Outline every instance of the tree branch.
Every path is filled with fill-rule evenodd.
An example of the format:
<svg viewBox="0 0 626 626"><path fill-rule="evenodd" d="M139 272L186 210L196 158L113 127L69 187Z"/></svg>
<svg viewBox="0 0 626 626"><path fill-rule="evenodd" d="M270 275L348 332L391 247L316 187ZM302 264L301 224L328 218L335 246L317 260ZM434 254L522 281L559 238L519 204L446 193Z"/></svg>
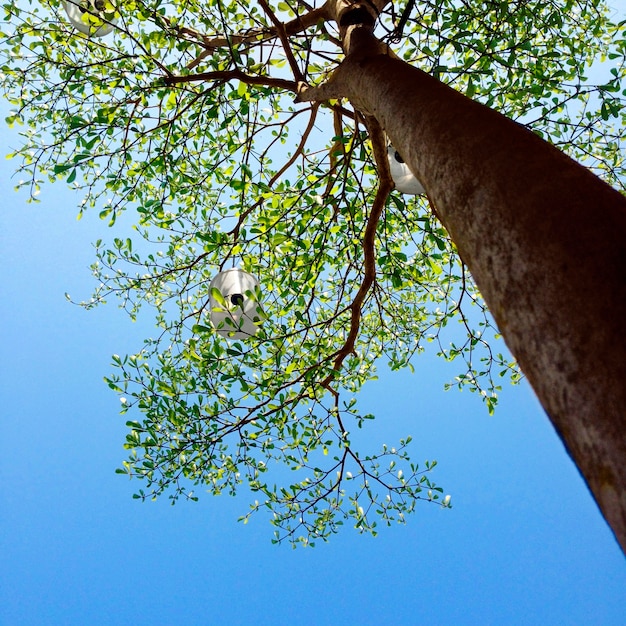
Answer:
<svg viewBox="0 0 626 626"><path fill-rule="evenodd" d="M388 166L385 137L381 127L374 117L365 117L365 124L369 134L375 159L379 169L383 174L380 178L378 188L363 237L364 265L364 275L360 286L350 307L351 313L350 329L343 347L336 353L333 366L335 373L340 370L345 359L353 351L360 327L362 307L366 297L376 278L375 241L377 227L390 191L393 185ZM328 390L334 374L330 374L321 384Z"/></svg>
<svg viewBox="0 0 626 626"><path fill-rule="evenodd" d="M265 29L255 30L244 35L235 35L228 37L210 37L192 28L185 26L177 27L178 32L192 39L196 40L198 44L204 48L203 52L186 67L192 70L205 58L218 49L249 44L258 44L277 38L286 38L294 36L321 22L330 19L329 2L320 7L312 9L303 15L299 16L284 24L279 22L269 7L268 15L275 26Z"/></svg>
<svg viewBox="0 0 626 626"><path fill-rule="evenodd" d="M285 26L277 17L274 12L265 0L259 0L259 3L267 15L274 25L274 29L281 43L295 79L298 83L303 80L303 75L294 56L288 37Z"/></svg>
<svg viewBox="0 0 626 626"><path fill-rule="evenodd" d="M284 79L276 78L268 76L253 76L235 68L234 70L216 71L206 72L185 76L169 76L164 78L165 85L172 85L192 82L209 81L220 81L227 82L233 80L238 80L246 84L258 86L263 86L290 91L294 93L298 93L298 86L296 82Z"/></svg>

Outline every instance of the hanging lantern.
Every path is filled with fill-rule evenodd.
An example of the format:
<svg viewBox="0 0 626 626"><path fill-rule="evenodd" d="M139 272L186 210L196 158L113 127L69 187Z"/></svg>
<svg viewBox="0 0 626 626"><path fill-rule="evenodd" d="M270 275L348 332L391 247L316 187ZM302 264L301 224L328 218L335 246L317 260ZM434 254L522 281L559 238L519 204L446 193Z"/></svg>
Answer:
<svg viewBox="0 0 626 626"><path fill-rule="evenodd" d="M421 183L413 174L400 155L393 146L388 145L388 156L390 172L395 184L396 189L402 193L411 195L426 194L425 190Z"/></svg>
<svg viewBox="0 0 626 626"><path fill-rule="evenodd" d="M89 36L96 37L101 37L111 33L117 20L115 6L108 0L64 0L63 5L71 23L79 31Z"/></svg>
<svg viewBox="0 0 626 626"><path fill-rule="evenodd" d="M263 312L257 296L259 283L252 275L238 268L234 268L220 273L212 279L210 286L210 320L219 335L235 339L244 339L257 334L257 324L263 320Z"/></svg>

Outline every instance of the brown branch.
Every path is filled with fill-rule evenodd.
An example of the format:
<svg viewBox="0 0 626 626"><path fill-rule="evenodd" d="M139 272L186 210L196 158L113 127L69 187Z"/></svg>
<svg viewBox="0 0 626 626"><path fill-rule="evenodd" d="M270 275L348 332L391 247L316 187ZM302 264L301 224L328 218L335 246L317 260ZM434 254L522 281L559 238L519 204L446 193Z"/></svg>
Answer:
<svg viewBox="0 0 626 626"><path fill-rule="evenodd" d="M328 181L323 196L324 198L328 197L333 186L334 181L332 175L336 171L338 161L337 156L338 151L341 151L345 157L345 146L341 140L341 136L343 131L342 114L341 110L336 109L332 109L333 113L334 132L336 139L330 148L329 153L330 168L328 174ZM333 215L333 219L336 217L337 207L335 206Z"/></svg>
<svg viewBox="0 0 626 626"><path fill-rule="evenodd" d="M292 156L272 177L268 182L268 187L272 188L275 183L280 177L295 161L303 153L306 143L314 125L319 107L319 103L313 103L311 110L311 116L302 136L301 140L296 150ZM233 243L236 243L238 238L241 227L247 216L265 201L262 197L241 213L235 226L228 234L233 236Z"/></svg>
<svg viewBox="0 0 626 626"><path fill-rule="evenodd" d="M320 102L337 99L338 100L342 99L344 95L341 84L335 79L337 70L336 69L326 81L316 86L310 86L304 81L297 83L297 88L295 102L311 102L315 101Z"/></svg>
<svg viewBox="0 0 626 626"><path fill-rule="evenodd" d="M303 153L306 143L314 125L319 107L319 103L313 103L311 110L311 115L306 128L303 133L301 140L296 150L290 159L285 164L270 180L268 184L271 188L278 179L296 160Z"/></svg>
<svg viewBox="0 0 626 626"><path fill-rule="evenodd" d="M274 25L274 29L282 45L296 82L301 82L304 78L295 58L287 35L285 26L277 17L274 12L265 0L258 0L261 6Z"/></svg>
<svg viewBox="0 0 626 626"><path fill-rule="evenodd" d="M329 2L325 2L321 7L313 9L301 16L298 16L284 25L285 31L288 36L292 36L320 23L330 19L330 13Z"/></svg>
<svg viewBox="0 0 626 626"><path fill-rule="evenodd" d="M294 81L266 76L253 76L237 69L231 70L206 72L185 76L169 76L164 78L165 85L172 85L192 82L209 81L220 81L227 82L231 80L238 80L246 84L260 86L265 86L280 89L297 93L297 83Z"/></svg>
<svg viewBox="0 0 626 626"><path fill-rule="evenodd" d="M235 35L228 37L210 37L192 28L186 26L176 27L179 33L197 41L204 49L197 58L188 65L188 69L195 67L207 56L211 54L217 49L250 44L262 43L280 37L282 42L282 36L290 37L298 34L319 23L330 19L330 11L326 3L318 8L312 9L303 15L283 24L278 21L274 22L275 17L273 13L268 15L274 23L273 27L255 30L243 35Z"/></svg>
<svg viewBox="0 0 626 626"><path fill-rule="evenodd" d="M369 116L364 118L371 142L375 159L380 171L384 172L380 178L378 187L364 234L362 246L364 253L364 275L360 286L350 307L351 313L350 330L342 348L335 355L333 367L335 373L339 371L346 357L353 352L360 327L362 308L364 301L376 278L375 241L377 227L388 196L392 188L392 181L388 167L385 137L381 127L374 118ZM337 393L329 386L335 374L331 373L321 384L332 393Z"/></svg>

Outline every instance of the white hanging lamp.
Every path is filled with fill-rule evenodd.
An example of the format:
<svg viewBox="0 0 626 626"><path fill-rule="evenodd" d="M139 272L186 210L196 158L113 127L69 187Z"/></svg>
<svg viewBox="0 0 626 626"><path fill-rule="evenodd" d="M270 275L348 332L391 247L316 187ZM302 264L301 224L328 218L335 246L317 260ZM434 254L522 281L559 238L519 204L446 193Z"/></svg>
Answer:
<svg viewBox="0 0 626 626"><path fill-rule="evenodd" d="M390 172L395 184L397 190L404 194L414 195L425 194L425 190L421 183L413 174L398 152L392 145L388 145L388 156Z"/></svg>
<svg viewBox="0 0 626 626"><path fill-rule="evenodd" d="M233 339L245 339L256 334L258 330L257 324L263 320L263 312L258 298L259 284L254 276L238 268L233 268L219 273L212 280L210 286L210 320L219 335Z"/></svg>
<svg viewBox="0 0 626 626"><path fill-rule="evenodd" d="M86 35L93 37L102 37L113 31L115 25L118 20L116 10L110 0L64 0L63 5L70 21L75 28Z"/></svg>

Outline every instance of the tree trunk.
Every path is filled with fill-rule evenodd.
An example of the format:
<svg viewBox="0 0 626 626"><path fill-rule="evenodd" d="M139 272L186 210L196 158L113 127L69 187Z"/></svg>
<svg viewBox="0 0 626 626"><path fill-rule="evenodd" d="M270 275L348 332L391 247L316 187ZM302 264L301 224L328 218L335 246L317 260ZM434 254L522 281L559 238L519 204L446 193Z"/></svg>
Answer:
<svg viewBox="0 0 626 626"><path fill-rule="evenodd" d="M348 55L333 81L334 89L379 121L397 150L426 189L431 202L471 272L503 336L588 485L621 546L626 553L626 312L626 199L599 178L520 125L458 93L423 72L387 54L366 28L357 30Z"/></svg>

